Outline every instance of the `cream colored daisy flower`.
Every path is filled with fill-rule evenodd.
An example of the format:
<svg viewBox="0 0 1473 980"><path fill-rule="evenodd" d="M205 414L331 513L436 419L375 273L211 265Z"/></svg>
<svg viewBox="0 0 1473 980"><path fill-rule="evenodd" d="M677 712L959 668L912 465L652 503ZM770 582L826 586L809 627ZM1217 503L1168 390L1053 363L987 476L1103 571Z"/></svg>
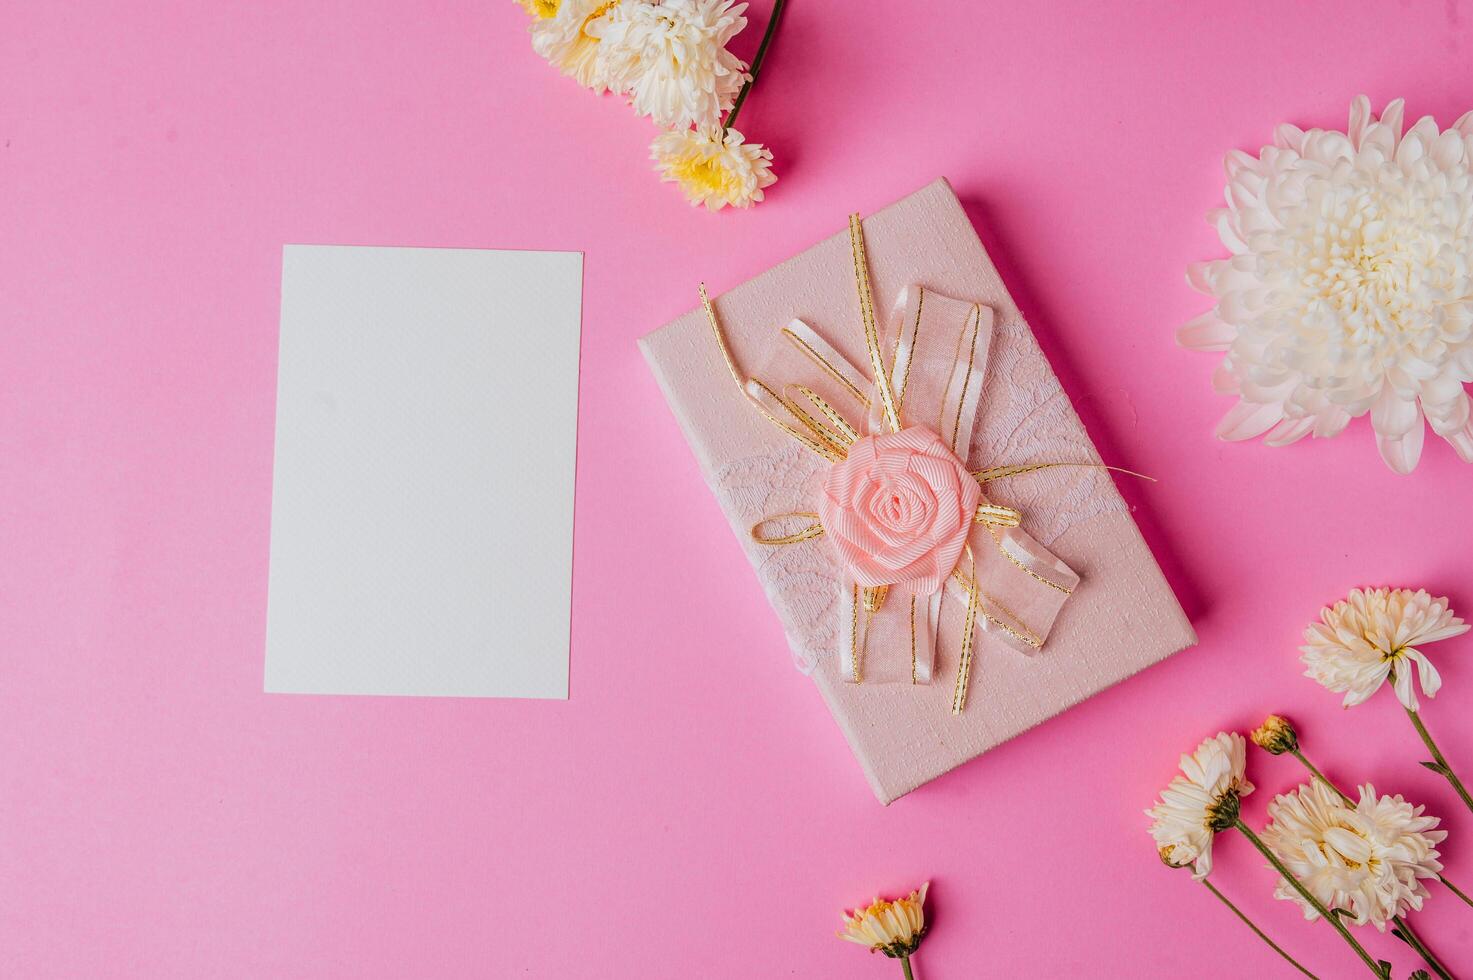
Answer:
<svg viewBox="0 0 1473 980"><path fill-rule="evenodd" d="M621 4L619 0L561 0L556 3L554 16L536 19L530 28L534 50L565 74L573 78L581 85L600 92L608 87L605 69L599 54L600 43L596 35L600 21Z"/></svg>
<svg viewBox="0 0 1473 980"><path fill-rule="evenodd" d="M1289 794L1278 796L1268 808L1270 822L1260 837L1307 890L1328 909L1345 909L1357 925L1370 923L1383 932L1388 921L1398 915L1421 908L1428 892L1423 880L1437 878L1442 868L1436 846L1446 838L1437 818L1423 816L1423 807L1410 805L1400 796L1378 796L1370 784L1360 787L1359 801L1351 808L1334 789L1315 779ZM1280 877L1274 896L1299 903L1307 920L1320 918L1318 911L1288 882Z"/></svg>
<svg viewBox="0 0 1473 980"><path fill-rule="evenodd" d="M1343 704L1348 707L1366 701L1395 670L1394 687L1398 699L1407 709L1415 711L1418 706L1414 672L1425 695L1433 698L1442 684L1437 670L1418 647L1467 632L1470 627L1450 611L1447 598L1432 598L1425 590L1383 589L1353 590L1347 598L1321 611L1321 622L1311 624L1303 634L1307 644L1300 648L1307 675L1332 691L1345 694Z"/></svg>
<svg viewBox="0 0 1473 980"><path fill-rule="evenodd" d="M929 885L928 881L905 898L889 901L876 898L868 907L854 910L844 916L843 927L838 933L839 938L864 946L893 958L906 958L916 951L926 931L924 904Z"/></svg>
<svg viewBox="0 0 1473 980"><path fill-rule="evenodd" d="M663 180L678 183L692 205L704 205L713 212L727 206L746 208L763 199L763 189L777 181L771 170L772 153L760 144L747 144L739 131L727 129L724 136L690 130L661 133L652 144L651 155Z"/></svg>
<svg viewBox="0 0 1473 980"><path fill-rule="evenodd" d="M1212 868L1211 852L1214 834L1233 826L1238 817L1240 798L1253 792L1254 786L1245 778L1246 742L1238 733L1220 733L1203 741L1193 753L1181 757L1180 764L1183 774L1175 777L1162 792L1160 802L1145 812L1154 821L1150 829L1163 861L1174 867L1192 866L1196 880L1205 879Z"/></svg>
<svg viewBox="0 0 1473 980"><path fill-rule="evenodd" d="M626 95L637 113L651 117L660 127L682 130L694 127L712 130L719 125L722 112L729 109L747 77L743 63L726 49L727 42L745 27L745 4L727 0L664 0L660 3L632 2L622 4L589 29L601 41L600 54L610 89Z"/></svg>

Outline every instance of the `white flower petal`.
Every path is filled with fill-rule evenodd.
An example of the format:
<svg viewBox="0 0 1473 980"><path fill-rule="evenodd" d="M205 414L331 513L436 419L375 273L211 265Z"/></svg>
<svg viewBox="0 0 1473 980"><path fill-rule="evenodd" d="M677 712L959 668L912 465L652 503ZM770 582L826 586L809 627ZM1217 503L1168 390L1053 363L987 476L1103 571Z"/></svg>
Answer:
<svg viewBox="0 0 1473 980"><path fill-rule="evenodd" d="M1177 335L1178 344L1183 347L1202 350L1225 350L1229 348L1237 333L1236 328L1222 321L1213 313L1209 312L1198 317L1179 328Z"/></svg>
<svg viewBox="0 0 1473 980"><path fill-rule="evenodd" d="M1403 475L1410 474L1415 468L1422 452L1425 435L1425 429L1421 422L1420 412L1418 412L1417 423L1410 431L1403 435L1386 436L1377 431L1377 444L1383 459L1392 470Z"/></svg>
<svg viewBox="0 0 1473 980"><path fill-rule="evenodd" d="M1265 444L1272 446L1281 446L1288 445L1310 434L1314 427L1315 420L1312 416L1303 418L1283 420L1271 429L1265 437Z"/></svg>
<svg viewBox="0 0 1473 980"><path fill-rule="evenodd" d="M1348 135L1355 147L1359 150L1372 117L1369 98L1363 94L1359 94L1352 100L1348 130Z"/></svg>
<svg viewBox="0 0 1473 980"><path fill-rule="evenodd" d="M1468 463L1473 463L1473 420L1461 428L1450 432L1438 433L1452 445L1460 459Z"/></svg>
<svg viewBox="0 0 1473 980"><path fill-rule="evenodd" d="M1252 438L1262 434L1274 426L1282 419L1283 411L1282 404L1255 404L1251 402L1239 402L1222 418L1217 427L1215 433L1218 438L1228 441L1236 441Z"/></svg>
<svg viewBox="0 0 1473 980"><path fill-rule="evenodd" d="M1417 664L1418 679L1423 693L1430 698L1435 696L1441 685L1440 675L1430 660L1415 649L1409 648L1405 652L1405 656Z"/></svg>
<svg viewBox="0 0 1473 980"><path fill-rule="evenodd" d="M1399 701L1408 709L1417 710L1419 704L1413 681L1413 672L1407 668L1397 671L1393 679L1393 689Z"/></svg>

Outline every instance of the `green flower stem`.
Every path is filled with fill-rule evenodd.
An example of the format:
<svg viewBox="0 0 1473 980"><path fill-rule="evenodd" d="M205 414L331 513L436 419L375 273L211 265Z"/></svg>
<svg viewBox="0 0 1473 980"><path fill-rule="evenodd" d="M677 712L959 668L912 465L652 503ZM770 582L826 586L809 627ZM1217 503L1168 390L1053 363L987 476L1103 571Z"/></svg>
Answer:
<svg viewBox="0 0 1473 980"><path fill-rule="evenodd" d="M1296 748L1290 751L1312 775L1338 794L1347 805L1354 807L1356 802L1341 790L1318 769L1315 765L1311 763L1301 750Z"/></svg>
<svg viewBox="0 0 1473 980"><path fill-rule="evenodd" d="M1305 976L1318 980L1319 979L1273 941L1207 879L1203 879L1202 883L1231 911L1270 947Z"/></svg>
<svg viewBox="0 0 1473 980"><path fill-rule="evenodd" d="M723 134L733 126L750 90L755 83L784 9L786 0L775 0L774 6L764 33L749 70L749 77L740 90L722 125Z"/></svg>
<svg viewBox="0 0 1473 980"><path fill-rule="evenodd" d="M1396 928L1400 930L1408 944L1442 980L1455 980L1446 968L1435 956L1427 945L1413 929L1406 917L1397 917L1397 924Z"/></svg>
<svg viewBox="0 0 1473 980"><path fill-rule="evenodd" d="M901 961L904 973L905 980L914 980L909 956L901 956Z"/></svg>
<svg viewBox="0 0 1473 980"><path fill-rule="evenodd" d="M1283 864L1273 852L1240 817L1233 824L1270 863L1280 874L1315 910L1321 917L1335 928L1374 974L1383 980L1387 980L1386 974L1376 960L1363 948L1337 916L1333 914L1316 898L1303 885Z"/></svg>
<svg viewBox="0 0 1473 980"><path fill-rule="evenodd" d="M1473 908L1473 900L1443 875L1439 875L1438 880L1449 890L1459 898L1466 904Z"/></svg>
<svg viewBox="0 0 1473 980"><path fill-rule="evenodd" d="M1427 730L1416 710L1403 706L1422 740L1432 755L1436 764L1440 767L1438 771L1449 781L1469 810L1473 812L1473 798L1454 772Z"/></svg>

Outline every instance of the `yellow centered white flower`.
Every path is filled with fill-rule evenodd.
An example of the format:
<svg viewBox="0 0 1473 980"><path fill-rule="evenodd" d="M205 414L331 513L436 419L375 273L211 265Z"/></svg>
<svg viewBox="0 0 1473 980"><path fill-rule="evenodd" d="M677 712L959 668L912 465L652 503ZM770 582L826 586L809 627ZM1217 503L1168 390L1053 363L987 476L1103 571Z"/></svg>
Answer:
<svg viewBox="0 0 1473 980"><path fill-rule="evenodd" d="M1403 135L1403 102L1396 99L1376 119L1364 95L1352 102L1348 133L1279 125L1274 142L1255 157L1237 150L1227 156L1227 206L1208 213L1231 257L1192 265L1187 272L1190 285L1216 300L1214 309L1178 330L1182 346L1227 353L1213 380L1217 391L1240 398L1218 425L1217 436L1230 441L1264 436L1267 445L1286 445L1312 433L1319 438L1336 435L1354 418L1369 412L1382 457L1395 472L1410 473L1421 455L1426 420L1466 461L1473 462L1473 420L1463 383L1473 380L1473 134L1473 111L1443 131L1427 116Z"/></svg>
<svg viewBox="0 0 1473 980"><path fill-rule="evenodd" d="M533 49L565 74L575 79L579 84L600 92L608 88L606 71L599 55L600 43L596 35L599 23L620 5L620 0L560 0L552 17L540 16L530 27Z"/></svg>
<svg viewBox="0 0 1473 980"><path fill-rule="evenodd" d="M1240 798L1251 793L1255 787L1245 778L1246 743L1238 733L1221 733L1203 741L1192 754L1181 756L1181 773L1161 792L1161 802L1144 812L1154 820L1150 830L1163 861L1174 867L1194 866L1194 879L1207 878L1212 866L1211 851L1215 833L1232 826L1238 815Z"/></svg>
<svg viewBox="0 0 1473 980"><path fill-rule="evenodd" d="M692 205L704 205L712 212L729 205L744 209L763 199L763 189L777 181L771 170L772 153L760 144L747 144L739 131L728 129L724 135L691 130L666 132L655 138L651 148L651 156L663 180L677 182Z"/></svg>
<svg viewBox="0 0 1473 980"><path fill-rule="evenodd" d="M844 916L843 927L837 934L842 939L865 946L873 952L877 951L893 958L909 956L918 948L926 930L923 906L929 885L929 881L905 898L889 901L875 898L870 906L856 910Z"/></svg>
<svg viewBox="0 0 1473 980"><path fill-rule="evenodd" d="M725 0L664 0L658 3L627 1L590 26L589 32L600 40L599 55L605 80L611 89L627 96L638 114L650 116L660 127L684 130L693 127L715 129L747 78L744 64L725 48L730 39L744 28L746 4Z"/></svg>
<svg viewBox="0 0 1473 980"><path fill-rule="evenodd" d="M1423 816L1423 806L1414 807L1399 796L1377 796L1372 784L1361 786L1355 807L1348 806L1334 789L1315 779L1293 793L1278 796L1268 808L1270 822L1260 834L1263 841L1316 899L1330 909L1346 909L1357 926L1370 922L1382 931L1393 916L1420 909L1429 892L1422 880L1437 877L1442 868L1436 846L1447 837L1437 818ZM1280 877L1274 896L1299 903L1307 920L1319 918L1317 911L1287 881Z"/></svg>
<svg viewBox="0 0 1473 980"><path fill-rule="evenodd" d="M1441 685L1440 675L1418 646L1466 633L1470 627L1450 611L1447 598L1432 598L1425 590L1383 589L1353 590L1347 598L1321 611L1321 622L1309 624L1304 634L1306 645L1300 648L1307 675L1335 693L1344 692L1343 706L1359 705L1377 691L1394 669L1395 694L1405 707L1415 711L1419 705L1413 679L1413 663L1424 694L1433 698Z"/></svg>

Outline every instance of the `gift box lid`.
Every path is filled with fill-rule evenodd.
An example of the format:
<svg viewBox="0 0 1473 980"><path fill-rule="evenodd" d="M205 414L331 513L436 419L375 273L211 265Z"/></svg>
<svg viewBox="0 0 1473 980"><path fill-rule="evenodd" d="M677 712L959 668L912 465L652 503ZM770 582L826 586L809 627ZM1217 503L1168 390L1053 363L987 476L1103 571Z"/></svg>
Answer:
<svg viewBox="0 0 1473 980"><path fill-rule="evenodd" d="M769 514L811 509L813 480L825 463L764 421L733 385L702 309L697 308L641 339L640 347L787 634L795 661L816 683L879 800L887 803L1197 641L1194 632L1105 469L1063 466L1015 478L988 491L993 500L1022 510L1025 529L1081 576L1041 650L1032 656L980 638L966 708L959 716L951 712L963 604L948 600L943 607L933 685L847 683L840 674L835 636L842 575L833 552L819 540L776 550L751 540L750 528ZM1100 458L947 181L942 178L863 220L876 307L883 310L911 285L990 306L995 324L979 416L968 453L972 467L1051 461L1100 462ZM867 364L847 230L839 233L717 297L723 329L738 364L760 364L781 327L797 317L817 328L854 364Z"/></svg>

